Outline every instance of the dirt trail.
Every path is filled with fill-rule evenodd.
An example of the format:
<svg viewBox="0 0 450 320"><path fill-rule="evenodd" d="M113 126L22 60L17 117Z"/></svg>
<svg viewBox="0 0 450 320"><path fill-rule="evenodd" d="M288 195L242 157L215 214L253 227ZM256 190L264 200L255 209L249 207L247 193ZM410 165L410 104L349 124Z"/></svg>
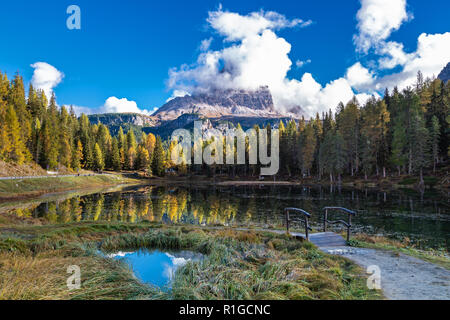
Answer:
<svg viewBox="0 0 450 320"><path fill-rule="evenodd" d="M371 249L346 247L322 247L320 249L327 253L344 256L355 262L362 267L367 270L367 267L374 265L378 266L381 272L381 288L386 298L393 300L450 300L450 271L434 264L409 256L388 251Z"/></svg>

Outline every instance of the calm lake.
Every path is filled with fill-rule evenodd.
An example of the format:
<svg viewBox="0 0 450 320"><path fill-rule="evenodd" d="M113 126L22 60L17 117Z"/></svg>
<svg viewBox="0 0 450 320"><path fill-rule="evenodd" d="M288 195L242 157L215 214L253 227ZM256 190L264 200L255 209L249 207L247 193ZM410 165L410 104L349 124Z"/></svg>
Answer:
<svg viewBox="0 0 450 320"><path fill-rule="evenodd" d="M363 231L372 234L381 234L400 238L407 237L419 246L450 249L450 196L441 193L428 191L422 194L409 190L402 190L386 192L372 189L362 190L345 188L285 186L193 187L160 187L127 187L118 191L109 191L86 195L67 196L40 203L35 202L27 206L22 204L19 209L13 209L8 212L19 216L40 218L52 223L65 223L77 221L111 221L138 222L143 220L204 225L226 225L241 226L282 227L284 220L283 208L288 207L298 207L312 213L312 225L316 231L321 231L323 214L322 208L326 206L341 206L357 211L357 215L353 220L356 231Z"/></svg>

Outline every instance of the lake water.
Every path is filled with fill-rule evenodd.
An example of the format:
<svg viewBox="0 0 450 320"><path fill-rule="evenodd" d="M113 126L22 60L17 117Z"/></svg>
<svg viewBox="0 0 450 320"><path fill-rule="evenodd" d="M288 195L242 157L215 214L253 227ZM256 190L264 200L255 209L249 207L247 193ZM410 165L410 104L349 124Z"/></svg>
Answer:
<svg viewBox="0 0 450 320"><path fill-rule="evenodd" d="M108 257L125 261L131 268L136 277L141 281L148 284L162 288L170 288L170 283L178 268L184 265L190 261L202 261L203 255L189 251L169 252L163 252L156 250L151 251L147 250L140 250L133 252L119 252L107 255Z"/></svg>
<svg viewBox="0 0 450 320"><path fill-rule="evenodd" d="M450 230L450 198L448 194L428 191L422 194L409 190L402 190L387 192L371 189L361 190L346 188L283 186L257 187L253 186L231 187L128 187L119 191L98 193L80 196L73 196L40 203L34 203L28 206L24 205L9 212L19 216L40 218L51 223L65 223L77 221L110 221L137 222L145 220L169 223L181 223L203 225L220 225L274 227L281 228L284 223L283 208L288 207L298 207L312 213L312 225L316 231L321 231L323 215L322 208L326 206L341 206L357 211L357 216L353 219L354 229L372 234L382 234L400 238L407 237L420 246L440 247L449 248Z"/></svg>

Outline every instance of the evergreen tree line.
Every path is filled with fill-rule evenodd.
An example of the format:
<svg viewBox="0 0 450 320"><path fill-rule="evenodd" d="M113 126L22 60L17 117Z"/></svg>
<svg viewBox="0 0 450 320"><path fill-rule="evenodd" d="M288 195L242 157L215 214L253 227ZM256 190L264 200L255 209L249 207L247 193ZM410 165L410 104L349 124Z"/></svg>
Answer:
<svg viewBox="0 0 450 320"><path fill-rule="evenodd" d="M34 161L47 170L59 169L64 167L75 172L82 168L100 171L105 169L116 170L126 169L131 170L148 169L156 142L155 135L142 133L139 144L136 140L135 133L131 129L125 135L121 127L117 136L112 138L108 128L102 124L91 124L86 115L76 116L71 106L69 110L64 106L58 108L54 93L48 100L43 90L37 90L30 84L27 97L26 98L22 76L16 74L13 80L9 81L6 75L0 72L0 160L21 164Z"/></svg>
<svg viewBox="0 0 450 320"><path fill-rule="evenodd" d="M331 110L307 121L303 118L299 121L280 122L278 126L280 133L280 175L311 177L316 176L320 179L327 175L332 182L341 179L342 175L358 176L416 174L423 180L423 169L436 170L437 166L448 160L449 152L449 123L450 81L446 85L438 79L424 79L420 71L415 85L400 91L396 88L391 92L386 90L383 98L372 97L362 106L355 97L345 105L340 103L334 115ZM135 170L150 169L153 174L163 176L169 168L175 168L181 173L193 172L213 174L220 173L235 175L259 175L259 165L174 165L171 160L171 153L175 144L144 132L138 142L132 129L125 133L121 127L116 137L112 137L107 126L100 123L92 124L84 113L78 119L72 108L58 107L53 93L49 102L43 90L36 90L31 84L26 98L22 76L17 74L11 82L0 71L0 160L21 164L34 161L47 170L64 167L77 172L81 168L93 170ZM259 146L250 146L247 140L246 147L247 164L250 149ZM203 148L207 147L212 141L204 141ZM269 136L272 128L268 124L267 129ZM190 155L180 155L185 158Z"/></svg>
<svg viewBox="0 0 450 320"><path fill-rule="evenodd" d="M385 177L389 174L394 175L418 175L423 184L423 169L429 169L435 171L437 166L447 161L449 154L449 122L450 82L444 83L438 79L424 79L419 71L416 84L401 91L396 88L391 92L386 90L383 98L371 97L364 105L360 105L355 97L345 105L340 102L334 115L331 110L307 121L303 118L299 121L280 122L278 126L280 137L280 170L278 174L282 175L323 178L327 175L331 182L340 181L342 175L367 177L373 175ZM219 173L234 175L259 175L260 165L228 165L224 164L211 166L190 165L186 170L214 174ZM246 152L247 164L250 148L259 146L250 146L247 139ZM202 148L205 148L212 141L205 141ZM270 138L270 124L266 128ZM171 168L171 162L167 160L166 165ZM168 153L173 148L169 144ZM261 128L254 126L256 132Z"/></svg>

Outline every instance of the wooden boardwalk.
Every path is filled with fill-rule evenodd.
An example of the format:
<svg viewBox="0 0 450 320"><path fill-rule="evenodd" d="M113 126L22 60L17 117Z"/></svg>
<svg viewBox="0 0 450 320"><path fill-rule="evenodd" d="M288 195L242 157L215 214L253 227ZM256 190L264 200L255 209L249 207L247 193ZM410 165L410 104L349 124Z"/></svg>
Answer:
<svg viewBox="0 0 450 320"><path fill-rule="evenodd" d="M320 248L323 247L337 247L346 246L347 244L346 240L340 235L337 234L332 232L323 232L325 233L320 233L310 234L309 238L310 242L311 242Z"/></svg>
<svg viewBox="0 0 450 320"><path fill-rule="evenodd" d="M280 234L289 234L294 237L302 240L309 241L321 249L328 248L343 247L347 246L347 242L350 238L350 231L352 226L351 217L356 215L356 212L342 207L327 207L323 208L324 214L323 222L324 224L324 232L311 234L312 229L309 222L311 214L302 209L290 207L284 209L285 214L286 230L266 229L238 228L233 228L233 230L251 232L266 232ZM327 224L343 224L347 229L347 240L338 234L331 232L327 232ZM349 216L347 222L341 219L337 220L329 220L329 211L336 211L343 212ZM290 231L290 227L292 223L299 223L299 222L303 224L305 229L305 234L297 232ZM217 227L209 227L212 229L217 229Z"/></svg>

